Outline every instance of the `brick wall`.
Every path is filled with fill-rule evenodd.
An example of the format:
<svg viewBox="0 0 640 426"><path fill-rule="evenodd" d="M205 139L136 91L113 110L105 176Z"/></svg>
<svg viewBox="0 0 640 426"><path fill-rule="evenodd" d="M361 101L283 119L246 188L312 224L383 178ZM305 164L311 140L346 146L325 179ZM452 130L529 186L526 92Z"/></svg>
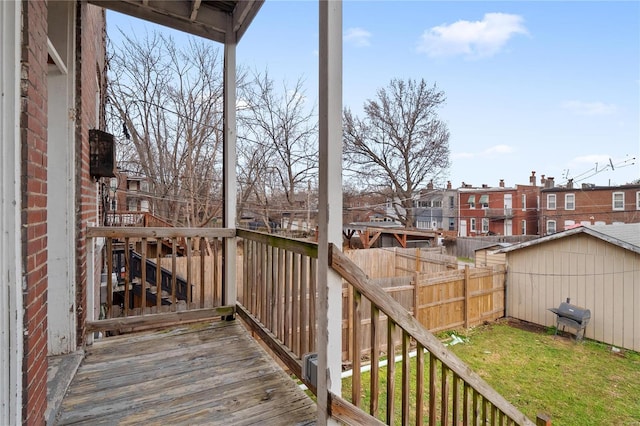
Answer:
<svg viewBox="0 0 640 426"><path fill-rule="evenodd" d="M640 185L626 185L617 187L555 188L542 190L541 197L541 225L543 229L543 234L547 234L547 222L551 220L556 221L556 232L564 230L565 221L572 221L576 224L583 222L612 224L613 222L634 223L640 222L640 211L637 204L637 194L640 190ZM613 210L613 193L624 193L624 206L622 210ZM574 194L574 208L569 210L565 204L566 194ZM551 194L556 196L556 209L549 209L547 196Z"/></svg>
<svg viewBox="0 0 640 426"><path fill-rule="evenodd" d="M47 371L47 220L47 82L47 3L39 1L23 1L21 68L21 85L20 89L21 103L20 128L21 146L21 192L22 196L21 229L23 285L24 322L23 399L23 424L44 424L44 415L47 403L46 387Z"/></svg>
<svg viewBox="0 0 640 426"><path fill-rule="evenodd" d="M76 262L76 288L77 342L79 346L84 343L87 308L87 277L93 275L93 271L87 271L87 250L86 229L89 224L98 225L97 196L97 185L89 173L89 146L88 137L89 129L104 126L104 110L96 118L96 95L104 100L105 78L105 50L106 37L105 14L103 9L79 1L76 25L76 62L77 66L76 91L76 203L79 207L76 219Z"/></svg>

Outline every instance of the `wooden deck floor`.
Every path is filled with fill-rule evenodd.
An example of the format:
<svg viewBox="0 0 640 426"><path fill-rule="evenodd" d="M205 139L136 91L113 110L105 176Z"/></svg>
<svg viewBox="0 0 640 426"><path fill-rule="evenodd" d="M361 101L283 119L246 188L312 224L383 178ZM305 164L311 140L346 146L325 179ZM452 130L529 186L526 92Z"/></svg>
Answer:
<svg viewBox="0 0 640 426"><path fill-rule="evenodd" d="M114 337L100 341L87 348L86 355L63 400L55 424L111 424L179 425L183 424L232 425L315 425L316 405L253 339L239 321L224 321Z"/></svg>

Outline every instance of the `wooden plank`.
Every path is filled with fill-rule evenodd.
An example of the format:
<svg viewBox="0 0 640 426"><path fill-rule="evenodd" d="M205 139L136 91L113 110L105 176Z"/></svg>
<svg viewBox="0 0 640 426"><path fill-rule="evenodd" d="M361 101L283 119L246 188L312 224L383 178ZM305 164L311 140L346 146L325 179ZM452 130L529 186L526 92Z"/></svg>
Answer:
<svg viewBox="0 0 640 426"><path fill-rule="evenodd" d="M87 238L107 237L112 238L179 238L190 237L229 238L236 236L236 230L229 228L192 228L182 227L178 228L160 227L87 227Z"/></svg>
<svg viewBox="0 0 640 426"><path fill-rule="evenodd" d="M386 403L387 407L387 424L389 425L393 424L393 420L395 413L395 346L394 341L395 323L388 319L387 324L387 399Z"/></svg>
<svg viewBox="0 0 640 426"><path fill-rule="evenodd" d="M403 331L402 336L402 383L401 387L402 391L401 400L402 407L401 412L402 412L401 417L403 425L409 424L410 412L410 400L411 392L410 381L411 377L410 370L410 359L409 354L410 338L408 334Z"/></svg>
<svg viewBox="0 0 640 426"><path fill-rule="evenodd" d="M380 426L385 425L385 423L359 409L344 399L330 392L329 393L329 404L331 417L341 422L346 425L357 426L365 425Z"/></svg>
<svg viewBox="0 0 640 426"><path fill-rule="evenodd" d="M142 317L122 317L96 321L90 321L86 322L86 326L87 332L118 330L123 331L144 328L164 327L173 325L218 318L219 316L233 315L234 311L234 306L222 306L209 309L195 310L176 312L146 315Z"/></svg>
<svg viewBox="0 0 640 426"><path fill-rule="evenodd" d="M370 335L371 341L371 365L373 366L371 370L370 389L370 409L369 413L377 419L379 406L379 368L375 367L379 365L379 310L373 305L371 305L371 331Z"/></svg>
<svg viewBox="0 0 640 426"><path fill-rule="evenodd" d="M357 407L361 407L361 363L360 365L361 357L360 341L361 337L360 333L361 319L361 295L358 291L354 291L353 296L353 317L351 331L352 329L352 355L351 353L353 377L352 378L352 403Z"/></svg>
<svg viewBox="0 0 640 426"><path fill-rule="evenodd" d="M295 240L288 238L282 237L272 234L242 229L237 229L236 234L238 237L259 242L264 244L307 256L313 258L317 258L317 253L318 247L317 243L299 240Z"/></svg>

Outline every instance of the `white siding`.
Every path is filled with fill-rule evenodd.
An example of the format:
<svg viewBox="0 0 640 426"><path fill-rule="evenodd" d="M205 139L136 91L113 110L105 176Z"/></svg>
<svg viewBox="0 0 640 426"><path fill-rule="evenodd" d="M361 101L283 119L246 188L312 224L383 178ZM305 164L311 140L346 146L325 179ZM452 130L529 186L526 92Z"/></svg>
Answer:
<svg viewBox="0 0 640 426"><path fill-rule="evenodd" d="M555 315L547 310L570 298L573 304L591 309L591 319L586 331L586 337L640 352L640 255L586 234L578 234L507 253L508 275L507 315L522 320L547 326L555 326Z"/></svg>

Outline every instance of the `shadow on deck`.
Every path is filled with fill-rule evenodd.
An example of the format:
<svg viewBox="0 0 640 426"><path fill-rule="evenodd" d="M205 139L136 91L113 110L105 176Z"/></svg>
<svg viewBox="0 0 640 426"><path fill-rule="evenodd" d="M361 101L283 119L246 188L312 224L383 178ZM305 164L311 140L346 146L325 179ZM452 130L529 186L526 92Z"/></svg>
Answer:
<svg viewBox="0 0 640 426"><path fill-rule="evenodd" d="M170 424L247 425L251 424L288 425L315 425L316 405L256 342L239 321L215 321L114 337L96 342L86 350L86 354L61 404L55 424Z"/></svg>

